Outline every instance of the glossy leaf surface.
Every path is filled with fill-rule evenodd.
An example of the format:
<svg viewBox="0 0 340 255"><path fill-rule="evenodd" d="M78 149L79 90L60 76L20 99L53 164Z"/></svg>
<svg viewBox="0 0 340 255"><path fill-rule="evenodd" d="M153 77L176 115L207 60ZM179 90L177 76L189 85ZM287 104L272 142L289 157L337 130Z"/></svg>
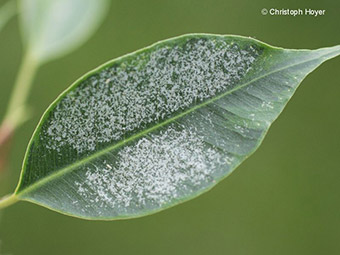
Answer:
<svg viewBox="0 0 340 255"><path fill-rule="evenodd" d="M16 192L18 198L36 203L65 214L88 219L114 219L136 217L156 212L192 198L208 190L225 177L257 149L271 124L278 116L304 77L326 60L340 54L340 46L315 50L289 50L273 47L253 39L235 36L193 34L166 40L136 52L111 61L80 78L51 105L42 118L29 144L24 162L22 176Z"/></svg>

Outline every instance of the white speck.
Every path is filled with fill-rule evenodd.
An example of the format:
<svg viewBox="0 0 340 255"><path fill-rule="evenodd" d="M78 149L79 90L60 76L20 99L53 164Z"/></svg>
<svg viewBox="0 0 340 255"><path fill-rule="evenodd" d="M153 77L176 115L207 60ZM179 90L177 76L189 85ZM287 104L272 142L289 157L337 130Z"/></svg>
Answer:
<svg viewBox="0 0 340 255"><path fill-rule="evenodd" d="M255 115L256 114L252 113L250 114L249 115L250 118L253 122L255 119Z"/></svg>
<svg viewBox="0 0 340 255"><path fill-rule="evenodd" d="M202 138L192 131L184 130L179 131L178 128L169 127L167 130L161 132L157 135L153 134L148 138L142 138L133 145L125 147L118 152L114 165L109 169L94 165L88 165L83 183L76 182L80 196L86 197L88 202L104 207L113 208L125 212L131 208L142 208L145 206L157 207L169 203L174 199L180 198L185 194L190 194L195 191L207 186L215 182L213 174L220 169L227 167L232 164L235 158L206 145ZM106 158L106 165L110 164Z"/></svg>
<svg viewBox="0 0 340 255"><path fill-rule="evenodd" d="M246 131L245 127L243 127L239 125L235 124L234 126L237 131L242 134L244 134Z"/></svg>
<svg viewBox="0 0 340 255"><path fill-rule="evenodd" d="M144 128L149 124L167 119L175 113L187 109L197 103L202 102L223 91L233 88L237 83L251 68L259 53L255 47L240 48L237 44L229 44L222 38L214 39L191 39L183 44L175 46L164 46L156 48L152 51L143 52L105 69L81 82L77 88L70 92L59 102L42 128L42 142L47 149L58 152L71 149L82 155L118 141Z"/></svg>
<svg viewBox="0 0 340 255"><path fill-rule="evenodd" d="M263 101L261 106L262 108L266 108L273 109L274 107L273 103L272 102L264 101Z"/></svg>

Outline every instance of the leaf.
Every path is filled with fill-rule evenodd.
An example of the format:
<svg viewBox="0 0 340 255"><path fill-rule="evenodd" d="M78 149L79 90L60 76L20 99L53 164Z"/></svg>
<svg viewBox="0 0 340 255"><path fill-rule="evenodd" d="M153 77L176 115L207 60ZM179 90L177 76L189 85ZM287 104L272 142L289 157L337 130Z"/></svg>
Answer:
<svg viewBox="0 0 340 255"><path fill-rule="evenodd" d="M20 14L23 37L29 52L40 62L46 62L66 54L78 47L90 37L99 26L105 15L109 4L108 0L44 0L20 0L21 16Z"/></svg>
<svg viewBox="0 0 340 255"><path fill-rule="evenodd" d="M106 63L78 80L52 103L43 116L29 144L24 161L21 179L15 193L15 198L32 202L62 213L82 218L108 220L143 216L159 211L195 197L208 190L228 175L258 148L271 124L278 116L305 76L326 60L337 56L340 52L340 46L315 50L289 50L273 47L253 39L237 36L225 36L201 34L191 34L163 41L141 50Z"/></svg>

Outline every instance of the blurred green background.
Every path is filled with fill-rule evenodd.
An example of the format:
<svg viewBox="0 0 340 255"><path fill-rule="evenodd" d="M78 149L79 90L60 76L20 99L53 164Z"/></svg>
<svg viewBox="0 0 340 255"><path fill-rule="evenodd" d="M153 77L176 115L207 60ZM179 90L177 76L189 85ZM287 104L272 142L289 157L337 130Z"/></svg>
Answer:
<svg viewBox="0 0 340 255"><path fill-rule="evenodd" d="M154 215L137 219L108 222L91 222L64 216L32 204L21 202L5 210L0 223L1 253L14 255L47 254L140 254L179 254L288 255L340 254L340 175L339 166L340 138L339 134L340 124L339 112L340 106L340 57L327 62L306 78L280 117L273 125L260 149L230 176L211 191L191 201ZM282 0L129 0L121 1L115 0L105 21L96 34L82 47L68 56L45 65L41 68L34 82L34 87L29 100L34 109L34 118L18 130L12 145L9 172L0 183L0 195L14 191L17 182L26 145L42 113L57 95L81 75L108 60L151 44L156 41L190 32L200 32L224 34L236 34L254 37L273 45L288 48L316 48L340 44L340 1L330 0ZM3 116L20 61L22 52L17 20L13 19L0 34L0 116ZM326 9L326 16L318 17L301 16L295 17L261 16L261 8L305 8ZM6 1L0 0L0 6Z"/></svg>

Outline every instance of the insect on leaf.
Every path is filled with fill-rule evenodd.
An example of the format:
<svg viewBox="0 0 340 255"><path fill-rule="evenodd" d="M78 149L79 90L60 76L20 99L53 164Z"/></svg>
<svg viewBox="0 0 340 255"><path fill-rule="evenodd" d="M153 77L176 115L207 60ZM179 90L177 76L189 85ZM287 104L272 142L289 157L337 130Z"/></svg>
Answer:
<svg viewBox="0 0 340 255"><path fill-rule="evenodd" d="M211 188L228 175L258 148L272 122L276 119L303 79L321 63L340 54L340 46L315 50L290 50L273 47L253 39L237 36L227 36L200 34L191 34L163 41L109 62L83 76L57 98L44 114L29 144L23 166L21 179L15 194L18 199L30 201L68 215L89 219L108 220L143 216L159 211L195 197Z"/></svg>

